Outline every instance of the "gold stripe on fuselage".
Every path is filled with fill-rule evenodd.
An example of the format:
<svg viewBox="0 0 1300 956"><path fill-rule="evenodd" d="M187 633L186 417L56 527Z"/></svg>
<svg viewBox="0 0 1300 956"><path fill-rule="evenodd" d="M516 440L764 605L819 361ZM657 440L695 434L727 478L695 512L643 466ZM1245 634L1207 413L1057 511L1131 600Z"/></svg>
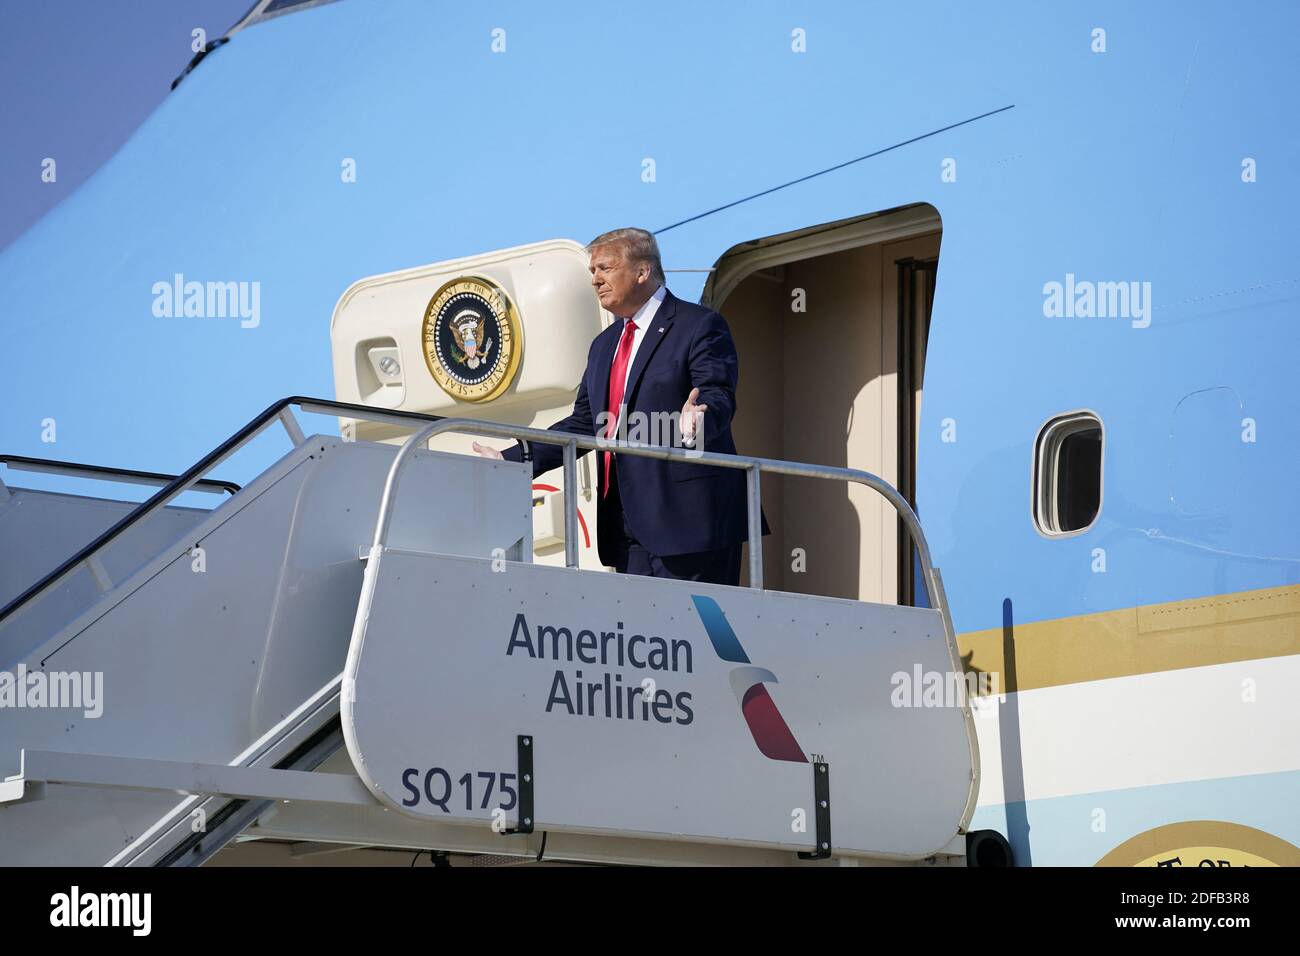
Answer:
<svg viewBox="0 0 1300 956"><path fill-rule="evenodd" d="M1130 608L958 634L958 643L966 670L997 675L987 684L995 694L1256 659L1300 654L1300 584Z"/></svg>

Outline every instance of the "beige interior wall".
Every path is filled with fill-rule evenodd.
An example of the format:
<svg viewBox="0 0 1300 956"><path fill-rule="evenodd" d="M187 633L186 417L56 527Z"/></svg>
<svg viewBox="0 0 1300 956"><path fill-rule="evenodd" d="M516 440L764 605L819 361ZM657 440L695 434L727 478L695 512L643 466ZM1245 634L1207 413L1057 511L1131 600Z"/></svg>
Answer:
<svg viewBox="0 0 1300 956"><path fill-rule="evenodd" d="M940 237L936 234L898 242L868 245L791 263L747 277L719 307L731 327L741 361L734 431L740 453L867 470L892 482L897 480L896 275L893 264L898 257L937 255ZM764 477L763 505L773 533L765 539L764 578L768 588L889 603L896 601L896 513L878 494L862 486L822 480ZM792 311L793 293L802 288L807 311ZM795 549L801 549L806 569L794 571Z"/></svg>
<svg viewBox="0 0 1300 956"><path fill-rule="evenodd" d="M771 458L782 458L784 449L784 407L787 376L783 342L785 324L783 314L785 285L779 271L753 275L732 293L721 311L731 327L740 360L736 400L737 410L733 431L739 453ZM764 508L772 533L764 539L764 580L767 587L783 589L784 527L782 521L784 490L780 476L764 476L762 491ZM741 577L741 584L749 583L747 554Z"/></svg>
<svg viewBox="0 0 1300 956"><path fill-rule="evenodd" d="M888 264L890 278L882 290L882 314L891 318L882 329L883 348L888 360L882 383L883 404L881 420L883 442L891 451L887 468L877 474L896 485L899 478L897 465L898 429L898 371L897 366L898 344L897 340L898 282L893 263L904 258L925 259L939 256L940 236L936 233L882 245L882 261ZM898 566L898 522L894 510L882 500L881 507L889 509L888 520L883 524L880 545L885 578L892 583L891 601L896 600ZM919 428L920 401L922 390L917 389L915 428Z"/></svg>

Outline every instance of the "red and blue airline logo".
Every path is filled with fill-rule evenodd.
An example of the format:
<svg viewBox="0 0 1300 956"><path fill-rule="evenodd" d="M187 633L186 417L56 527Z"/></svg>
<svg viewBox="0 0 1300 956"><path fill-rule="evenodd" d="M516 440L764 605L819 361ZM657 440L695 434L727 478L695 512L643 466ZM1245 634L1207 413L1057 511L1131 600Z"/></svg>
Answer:
<svg viewBox="0 0 1300 956"><path fill-rule="evenodd" d="M706 596L692 595L695 606L712 644L721 659L741 665L730 671L729 680L754 741L760 751L770 759L804 763L808 760L765 687L765 683L778 683L777 677L769 670L752 665L724 613L715 600Z"/></svg>

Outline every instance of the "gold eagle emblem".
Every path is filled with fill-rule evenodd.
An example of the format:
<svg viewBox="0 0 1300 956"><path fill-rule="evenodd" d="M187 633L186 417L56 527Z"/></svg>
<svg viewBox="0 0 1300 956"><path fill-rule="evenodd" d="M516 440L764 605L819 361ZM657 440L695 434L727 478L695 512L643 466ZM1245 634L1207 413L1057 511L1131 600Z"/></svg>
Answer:
<svg viewBox="0 0 1300 956"><path fill-rule="evenodd" d="M485 321L482 315L470 308L462 311L450 321L452 332L461 354L452 356L470 369L477 369L481 363L485 359L493 344L492 340L485 337Z"/></svg>

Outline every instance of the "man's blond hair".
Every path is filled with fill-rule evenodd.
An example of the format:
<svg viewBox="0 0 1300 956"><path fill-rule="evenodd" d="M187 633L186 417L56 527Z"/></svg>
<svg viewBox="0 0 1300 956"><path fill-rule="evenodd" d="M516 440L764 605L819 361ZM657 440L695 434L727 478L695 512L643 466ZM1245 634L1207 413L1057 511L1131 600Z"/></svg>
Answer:
<svg viewBox="0 0 1300 956"><path fill-rule="evenodd" d="M625 261L634 264L646 263L650 265L652 275L661 285L666 282L661 262L659 249L653 234L646 230L633 227L625 227L603 233L587 244L586 251L591 255L597 248L613 245L618 246Z"/></svg>

